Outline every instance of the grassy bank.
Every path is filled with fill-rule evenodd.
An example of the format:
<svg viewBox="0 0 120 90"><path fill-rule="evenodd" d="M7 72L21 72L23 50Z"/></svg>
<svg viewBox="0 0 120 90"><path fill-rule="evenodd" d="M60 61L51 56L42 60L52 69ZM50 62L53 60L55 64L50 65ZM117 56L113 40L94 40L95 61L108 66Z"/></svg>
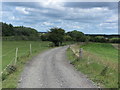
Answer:
<svg viewBox="0 0 120 90"><path fill-rule="evenodd" d="M2 56L2 69L3 71L5 67L13 60L13 61L12 65L14 62L15 52L15 48L18 48L18 59L17 63L15 67L16 67L16 71L14 72L9 75L8 76L8 72L5 71L2 76L3 77L6 79L2 81L2 87L5 88L16 88L17 86L18 81L19 79L20 73L21 73L26 62L27 61L32 58L32 57L45 50L50 49L50 47L48 47L49 43L49 42L32 41L3 41L3 45L2 50L3 48L2 53L3 51ZM30 56L30 43L32 47L32 53Z"/></svg>
<svg viewBox="0 0 120 90"><path fill-rule="evenodd" d="M76 59L76 57L70 49L67 50L67 54L68 58L78 71L80 71L87 75L88 77L89 78L95 82L98 86L102 87L113 88L117 88L118 86L118 50L111 45L112 44L104 43L88 43L90 44L80 45L76 45L73 47L75 50L79 50L79 48L83 48L84 52L83 50L83 58L81 59Z"/></svg>

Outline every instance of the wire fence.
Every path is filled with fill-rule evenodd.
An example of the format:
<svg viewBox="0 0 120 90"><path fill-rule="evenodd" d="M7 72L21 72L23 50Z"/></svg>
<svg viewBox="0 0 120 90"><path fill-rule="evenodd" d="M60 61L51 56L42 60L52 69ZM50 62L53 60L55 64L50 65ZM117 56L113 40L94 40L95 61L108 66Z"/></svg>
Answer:
<svg viewBox="0 0 120 90"><path fill-rule="evenodd" d="M5 54L0 56L1 57L7 56L8 54L13 52L15 50L13 49L11 50Z"/></svg>
<svg viewBox="0 0 120 90"><path fill-rule="evenodd" d="M83 49L81 47L80 50L75 50L73 47L73 45L70 45L69 48L71 49L75 56L81 59L82 59L83 55Z"/></svg>
<svg viewBox="0 0 120 90"><path fill-rule="evenodd" d="M0 56L1 57L5 59L6 58L13 58L8 60L10 61L4 68L4 70L3 68L1 74L2 74L6 71L8 67L12 65L16 66L18 58L19 57L24 56L28 54L30 54L31 56L32 52L32 45L30 44L29 46L25 45L26 46L17 47L9 51L5 54ZM27 47L29 49L26 50ZM10 56L12 57L7 57ZM26 49L24 49L24 48L25 48Z"/></svg>

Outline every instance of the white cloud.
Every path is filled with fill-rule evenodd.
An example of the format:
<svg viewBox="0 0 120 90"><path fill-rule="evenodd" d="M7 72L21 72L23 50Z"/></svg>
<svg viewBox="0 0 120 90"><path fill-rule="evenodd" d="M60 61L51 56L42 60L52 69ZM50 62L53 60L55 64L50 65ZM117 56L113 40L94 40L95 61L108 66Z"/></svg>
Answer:
<svg viewBox="0 0 120 90"><path fill-rule="evenodd" d="M66 8L64 12L62 12L67 14L64 16L64 19L78 21L79 19L79 22L85 22L83 23L91 21L89 22L96 22L94 23L100 22L105 20L113 14L113 12L107 8L101 7L97 8L99 7L96 7L92 8L87 9L89 8L86 9L85 7L85 9L79 8ZM67 12L68 13L65 12L66 10Z"/></svg>
<svg viewBox="0 0 120 90"><path fill-rule="evenodd" d="M119 2L119 0L74 0L74 2ZM73 0L57 0L55 1L58 2L73 2ZM17 0L17 2L33 2L33 0ZM4 0L1 2L16 2L16 0ZM34 2L41 2L48 1L50 0L34 0ZM55 0L53 0L54 2ZM52 1L52 0L51 0L51 1Z"/></svg>
<svg viewBox="0 0 120 90"><path fill-rule="evenodd" d="M23 7L16 7L15 9L20 12L24 14L29 14L29 12L25 10L27 9Z"/></svg>
<svg viewBox="0 0 120 90"><path fill-rule="evenodd" d="M39 3L39 2L33 4L33 6L31 2L30 5L28 5L29 3L16 3L16 6L11 6L7 4L10 9L7 8L3 10L6 10L10 12L8 14L4 13L3 17L4 17L5 22L10 21L7 23L11 22L15 22L13 23L20 25L22 24L26 26L31 26L40 31L40 29L46 31L50 28L54 26L56 27L57 26L62 28L68 31L70 30L74 30L74 29L89 33L104 33L106 29L116 29L117 25L117 20L118 17L116 12L113 12L113 9L111 9L110 10L108 6L104 7L96 7L84 8L77 6L79 7L67 7L61 2L57 2L54 0L46 0L49 2L44 1ZM114 9L114 10L118 10L116 9ZM23 6L21 5L23 4Z"/></svg>
<svg viewBox="0 0 120 90"><path fill-rule="evenodd" d="M72 27L77 29L81 29L83 27L77 26L72 26Z"/></svg>
<svg viewBox="0 0 120 90"><path fill-rule="evenodd" d="M102 23L98 25L98 29L102 30L100 31L104 33L105 31L109 31L116 33L118 32L118 24L116 23ZM113 31L111 31L111 30L112 30Z"/></svg>
<svg viewBox="0 0 120 90"><path fill-rule="evenodd" d="M116 22L117 24L118 20L118 15L116 14L114 15L112 15L112 16L108 18L109 19L105 21L107 22Z"/></svg>
<svg viewBox="0 0 120 90"><path fill-rule="evenodd" d="M115 26L117 26L117 24L115 23L101 23L100 26L103 27Z"/></svg>
<svg viewBox="0 0 120 90"><path fill-rule="evenodd" d="M48 25L53 25L53 23L47 22L43 22L43 26L44 25L50 26Z"/></svg>
<svg viewBox="0 0 120 90"><path fill-rule="evenodd" d="M60 0L55 1L57 0L45 0L42 2L40 2L40 5L46 8L51 8L59 10L64 10L65 8L63 6L64 3L60 2Z"/></svg>
<svg viewBox="0 0 120 90"><path fill-rule="evenodd" d="M13 16L9 18L12 20L15 20L15 17Z"/></svg>

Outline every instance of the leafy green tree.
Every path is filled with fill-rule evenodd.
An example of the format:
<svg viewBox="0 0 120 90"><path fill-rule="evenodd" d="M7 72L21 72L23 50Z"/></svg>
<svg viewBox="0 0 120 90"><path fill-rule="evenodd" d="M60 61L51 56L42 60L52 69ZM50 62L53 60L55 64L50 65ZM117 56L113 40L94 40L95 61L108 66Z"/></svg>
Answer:
<svg viewBox="0 0 120 90"><path fill-rule="evenodd" d="M64 37L64 41L72 41L72 37L68 35L65 35Z"/></svg>
<svg viewBox="0 0 120 90"><path fill-rule="evenodd" d="M110 41L112 43L120 43L120 38L111 38Z"/></svg>
<svg viewBox="0 0 120 90"><path fill-rule="evenodd" d="M48 33L44 34L40 36L42 41L48 41Z"/></svg>
<svg viewBox="0 0 120 90"><path fill-rule="evenodd" d="M86 40L86 36L84 35L85 34L79 31L76 30L66 33L73 38L71 39L74 41L80 42L84 42Z"/></svg>
<svg viewBox="0 0 120 90"><path fill-rule="evenodd" d="M56 28L51 28L49 32L48 31L49 37L48 35L49 40L53 42L55 45L56 46L57 46L61 45L64 40L65 30L64 29L55 27Z"/></svg>
<svg viewBox="0 0 120 90"><path fill-rule="evenodd" d="M105 36L96 36L95 39L96 42L106 42L107 40L103 37Z"/></svg>
<svg viewBox="0 0 120 90"><path fill-rule="evenodd" d="M13 24L0 23L2 26L2 35L5 36L14 36L15 35L15 31L13 26L11 25Z"/></svg>
<svg viewBox="0 0 120 90"><path fill-rule="evenodd" d="M17 27L15 27L15 28L17 35L30 36L38 36L38 33L35 29L27 27L19 26Z"/></svg>
<svg viewBox="0 0 120 90"><path fill-rule="evenodd" d="M2 28L2 31L3 41L5 37L6 38L7 36L8 40L38 40L39 38L39 36L37 30L36 30L32 28L20 26L15 27L11 24L8 24L0 22L0 28Z"/></svg>

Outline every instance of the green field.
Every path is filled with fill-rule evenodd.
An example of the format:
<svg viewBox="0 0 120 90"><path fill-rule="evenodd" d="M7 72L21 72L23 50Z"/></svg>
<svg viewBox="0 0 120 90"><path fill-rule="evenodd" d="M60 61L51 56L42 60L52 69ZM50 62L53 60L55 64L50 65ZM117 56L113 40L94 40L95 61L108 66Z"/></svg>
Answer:
<svg viewBox="0 0 120 90"><path fill-rule="evenodd" d="M67 54L69 61L70 59L73 65L74 65L77 70L83 72L85 74L99 86L102 87L113 88L117 88L118 86L118 50L111 45L112 44L106 43L87 43L89 44L81 45L76 45L76 47L81 48L83 48L84 52L83 50L83 58L78 60L78 58L77 60L73 53L70 49L67 50Z"/></svg>
<svg viewBox="0 0 120 90"><path fill-rule="evenodd" d="M45 50L50 49L49 45L48 47L49 43L49 42L32 41L31 41L3 41L2 46L2 71L9 63L14 64L15 53L15 49L18 48L18 60L16 65L17 69L17 71L15 71L15 72L11 74L6 76L6 71L4 71L3 76L4 77L6 78L2 83L3 88L15 88L17 85L20 73L21 73L25 64L27 60L31 59L32 57ZM30 43L31 45L32 49L32 53L30 56Z"/></svg>
<svg viewBox="0 0 120 90"><path fill-rule="evenodd" d="M31 43L32 51L33 55L35 52L39 52L43 50L48 48L48 42L44 42L34 41L3 41L2 46L2 68L3 70L6 66L7 65L12 61L14 60L15 56L15 49L18 48L18 58L22 57L20 56L25 56L29 54L30 50L30 45Z"/></svg>
<svg viewBox="0 0 120 90"><path fill-rule="evenodd" d="M82 48L87 51L100 56L102 58L106 60L108 60L112 62L118 62L118 50L114 48L111 44L104 43L100 44L102 43L91 43L86 45L85 45L80 48Z"/></svg>

